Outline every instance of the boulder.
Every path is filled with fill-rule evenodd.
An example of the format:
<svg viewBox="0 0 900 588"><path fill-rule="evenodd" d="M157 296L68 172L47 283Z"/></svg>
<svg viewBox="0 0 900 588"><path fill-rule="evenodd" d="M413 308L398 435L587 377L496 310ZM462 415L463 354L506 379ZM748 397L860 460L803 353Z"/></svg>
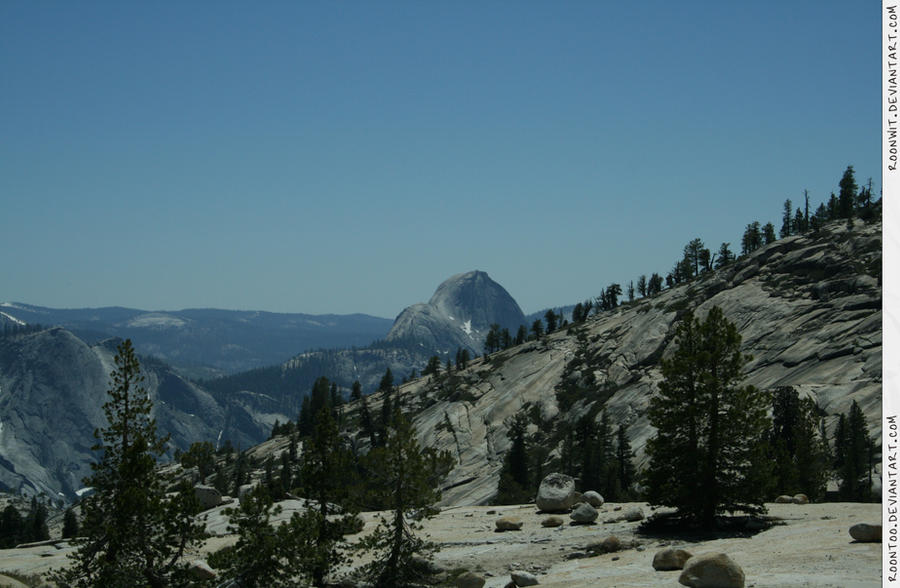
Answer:
<svg viewBox="0 0 900 588"><path fill-rule="evenodd" d="M535 575L525 571L518 571L511 571L511 578L517 587L521 587L538 585L539 583Z"/></svg>
<svg viewBox="0 0 900 588"><path fill-rule="evenodd" d="M849 528L849 533L854 540L861 542L882 542L882 525L875 525L864 523L858 523Z"/></svg>
<svg viewBox="0 0 900 588"><path fill-rule="evenodd" d="M521 530L523 523L520 518L509 516L498 518L495 522L496 531L501 532L506 531Z"/></svg>
<svg viewBox="0 0 900 588"><path fill-rule="evenodd" d="M804 505L809 504L809 499L806 494L801 493L797 493L792 498L792 502L795 504Z"/></svg>
<svg viewBox="0 0 900 588"><path fill-rule="evenodd" d="M470 571L469 571L462 574L456 578L455 583L456 588L482 588L485 583L485 578L482 577Z"/></svg>
<svg viewBox="0 0 900 588"><path fill-rule="evenodd" d="M536 505L539 510L547 512L566 512L571 509L575 501L575 483L573 478L567 475L559 473L551 473L543 479L539 487L536 501Z"/></svg>
<svg viewBox="0 0 900 588"><path fill-rule="evenodd" d="M557 516L549 516L542 520L541 523L542 527L559 527L564 523L563 519Z"/></svg>
<svg viewBox="0 0 900 588"><path fill-rule="evenodd" d="M619 538L614 535L610 535L601 542L592 544L587 547L587 551L594 554L600 554L616 552L622 550L622 544Z"/></svg>
<svg viewBox="0 0 900 588"><path fill-rule="evenodd" d="M781 495L776 498L774 502L777 504L788 504L793 503L793 497L791 496L785 495Z"/></svg>
<svg viewBox="0 0 900 588"><path fill-rule="evenodd" d="M633 522L639 521L644 519L644 513L640 507L631 507L624 512L623 517L624 521Z"/></svg>
<svg viewBox="0 0 900 588"><path fill-rule="evenodd" d="M570 516L574 524L586 524L593 523L598 518L599 514L597 510L594 507L587 503L580 503L573 511Z"/></svg>
<svg viewBox="0 0 900 588"><path fill-rule="evenodd" d="M661 571L679 570L683 569L687 560L692 557L691 553L683 549L667 548L655 553L652 564L654 570Z"/></svg>
<svg viewBox="0 0 900 588"><path fill-rule="evenodd" d="M724 553L709 553L689 558L686 562L679 578L679 583L694 588L745 588L745 578L742 569Z"/></svg>
<svg viewBox="0 0 900 588"><path fill-rule="evenodd" d="M601 507L604 503L604 498L597 492L592 490L584 493L583 498L587 503L596 508Z"/></svg>
<svg viewBox="0 0 900 588"><path fill-rule="evenodd" d="M254 482L250 483L241 485L238 489L238 497L243 498L247 494L253 490L258 484Z"/></svg>
<svg viewBox="0 0 900 588"><path fill-rule="evenodd" d="M197 485L194 488L194 494L200 506L201 510L208 510L216 507L222 505L222 497L219 491L215 488L211 486Z"/></svg>

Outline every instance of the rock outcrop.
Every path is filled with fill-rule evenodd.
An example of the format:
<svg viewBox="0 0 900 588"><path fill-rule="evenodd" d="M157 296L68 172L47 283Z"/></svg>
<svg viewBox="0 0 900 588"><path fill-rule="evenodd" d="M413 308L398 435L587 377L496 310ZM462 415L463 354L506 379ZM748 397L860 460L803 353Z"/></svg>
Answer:
<svg viewBox="0 0 900 588"><path fill-rule="evenodd" d="M855 399L864 412L873 439L881 434L882 347L881 330L881 224L856 223L851 230L843 222L826 224L818 233L781 239L721 268L663 292L595 315L575 328L559 330L544 337L470 363L468 369L454 372L452 383L437 378L417 380L401 387L401 395L416 415L414 421L421 441L452 453L458 462L444 485L443 504L483 504L490 501L496 490L503 457L509 447L509 417L527 411L532 431L550 432L560 420L573 426L583 415L605 412L612 425L624 424L639 467L645 462L644 445L653 432L645 413L662 377L658 361L672 352L674 328L679 318L690 309L702 317L713 305L721 307L727 319L737 325L742 338L742 351L753 357L746 366L746 383L769 390L788 385L816 402L825 415L826 430L831 436L839 414L846 413ZM380 394L368 398L370 410L378 410ZM561 444L546 447L551 457L559 455ZM580 353L577 332L581 332L585 347Z"/></svg>

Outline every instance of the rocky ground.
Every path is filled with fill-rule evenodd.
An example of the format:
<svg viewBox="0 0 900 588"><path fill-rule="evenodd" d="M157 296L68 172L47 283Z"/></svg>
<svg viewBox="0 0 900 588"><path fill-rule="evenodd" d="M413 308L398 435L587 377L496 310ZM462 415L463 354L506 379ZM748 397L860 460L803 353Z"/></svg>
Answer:
<svg viewBox="0 0 900 588"><path fill-rule="evenodd" d="M605 504L595 524L571 525L568 515L559 515L565 524L551 529L540 525L548 515L538 512L534 505L449 507L442 510L438 516L424 522L423 535L442 546L434 558L437 565L449 571L466 569L486 578L485 588L506 586L512 570L525 570L535 575L542 586L592 586L619 587L678 586L679 571L659 572L652 568L653 555L668 546L682 548L696 555L713 552L724 552L743 569L748 587L762 588L809 587L859 588L881 586L881 543L855 543L847 530L857 522L880 523L881 504L832 503L816 504L768 504L769 515L776 518L778 524L751 537L699 538L688 536L650 536L639 531L640 522L611 521L633 507L641 508L647 516L653 513L645 503ZM69 546L63 543L0 551L0 571L33 577L65 564ZM214 533L197 557L235 542L227 532L218 509L209 515L209 531ZM589 549L614 534L624 547L619 551L595 555ZM520 519L523 527L517 531L496 532L496 519L509 516ZM375 528L377 513L362 513L367 525L361 534L350 538L351 542ZM302 505L301 501L285 501L283 518ZM357 558L354 567L364 561Z"/></svg>

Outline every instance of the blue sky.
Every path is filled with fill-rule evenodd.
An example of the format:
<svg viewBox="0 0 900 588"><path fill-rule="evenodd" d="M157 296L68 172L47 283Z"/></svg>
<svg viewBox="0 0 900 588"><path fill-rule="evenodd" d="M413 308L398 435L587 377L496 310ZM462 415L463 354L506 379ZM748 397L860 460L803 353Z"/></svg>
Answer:
<svg viewBox="0 0 900 588"><path fill-rule="evenodd" d="M799 202L806 188L814 205L828 198L849 163L880 191L880 4L875 2L419 2L26 2L0 2L0 247L4 253L0 300L64 307L121 305L149 309L208 307L318 313L366 313L393 318L407 305L428 299L437 285L452 274L477 269L487 271L529 312L594 297L608 284L670 270L687 241L698 236L713 250L725 240L738 250L743 229L752 220L779 222L784 198Z"/></svg>

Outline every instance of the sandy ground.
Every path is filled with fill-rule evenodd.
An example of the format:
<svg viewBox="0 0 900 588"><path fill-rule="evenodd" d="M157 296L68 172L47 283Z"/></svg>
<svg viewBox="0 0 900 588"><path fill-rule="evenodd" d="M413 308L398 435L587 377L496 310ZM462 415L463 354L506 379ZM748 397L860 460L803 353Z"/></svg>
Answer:
<svg viewBox="0 0 900 588"><path fill-rule="evenodd" d="M678 586L678 572L656 572L651 565L653 555L666 546L680 547L694 553L725 552L744 569L747 587L766 588L809 587L857 588L881 586L881 543L854 543L847 530L858 522L879 523L881 516L881 504L832 503L803 505L768 504L769 514L785 522L749 538L730 538L693 542L684 539L647 537L637 533L638 523L603 523L632 506L640 506L648 516L652 511L643 503L603 505L597 524L570 526L568 516L560 515L566 522L562 527L544 528L539 524L547 515L538 513L534 505L491 507L450 507L425 523L421 535L442 545L435 562L446 569L466 568L487 577L486 588L505 587L511 569L522 569L536 574L541 585L558 587L603 586L612 588L666 586ZM71 548L63 544L0 551L0 573L11 570L25 575L40 574L64 565ZM586 554L586 547L611 535L616 535L627 548L615 553L572 559L573 554ZM500 516L516 516L524 522L521 531L496 532L494 523ZM199 556L234 542L234 536L222 536L209 539ZM376 513L362 513L367 527L351 542L376 527Z"/></svg>

